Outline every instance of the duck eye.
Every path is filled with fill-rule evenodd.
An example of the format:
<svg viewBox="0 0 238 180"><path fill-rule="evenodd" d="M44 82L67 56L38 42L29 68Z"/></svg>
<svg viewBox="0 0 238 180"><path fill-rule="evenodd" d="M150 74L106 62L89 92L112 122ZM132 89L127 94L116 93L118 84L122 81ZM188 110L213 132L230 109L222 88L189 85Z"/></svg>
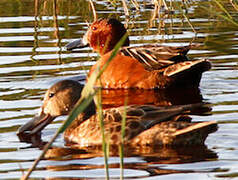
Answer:
<svg viewBox="0 0 238 180"><path fill-rule="evenodd" d="M92 29L92 30L96 31L94 30L97 30L97 27L93 26Z"/></svg>
<svg viewBox="0 0 238 180"><path fill-rule="evenodd" d="M49 92L49 97L51 98L55 95L52 91L50 94Z"/></svg>

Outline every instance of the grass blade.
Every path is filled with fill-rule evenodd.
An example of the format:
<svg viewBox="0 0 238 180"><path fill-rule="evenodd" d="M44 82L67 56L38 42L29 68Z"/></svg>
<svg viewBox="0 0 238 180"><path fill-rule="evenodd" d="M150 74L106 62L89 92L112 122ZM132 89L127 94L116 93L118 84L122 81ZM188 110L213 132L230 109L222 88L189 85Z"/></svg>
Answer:
<svg viewBox="0 0 238 180"><path fill-rule="evenodd" d="M220 8L228 17L228 18L232 19L232 17L222 4L217 0L212 0L219 6L217 7L221 7Z"/></svg>
<svg viewBox="0 0 238 180"><path fill-rule="evenodd" d="M126 122L126 118L127 112L126 114L127 110L126 112L127 104L127 99L125 99L124 108L123 117L122 115L121 130L121 143L119 147L120 163L120 178L121 180L124 179L124 140L125 134Z"/></svg>
<svg viewBox="0 0 238 180"><path fill-rule="evenodd" d="M44 156L47 151L61 132L63 132L72 122L77 116L79 114L84 111L91 102L92 101L95 94L96 93L94 87L95 82L98 80L103 72L108 66L111 60L115 57L118 52L120 48L124 43L128 35L126 33L116 45L111 54L111 55L108 60L103 67L99 70L99 68L93 72L88 81L83 89L81 97L76 106L72 111L65 122L63 124L57 131L54 135L52 139L46 144L42 152L39 157L35 160L32 166L28 171L27 174L22 176L21 179L23 180L28 179L33 171L36 167L39 162ZM107 170L108 172L108 168L107 166Z"/></svg>
<svg viewBox="0 0 238 180"><path fill-rule="evenodd" d="M109 180L109 176L108 159L108 155L107 151L108 143L106 140L105 135L104 123L103 118L102 99L101 94L101 89L100 89L97 94L96 102L97 110L97 116L100 122L100 126L102 137L102 148L104 155L104 161L106 173L106 179Z"/></svg>

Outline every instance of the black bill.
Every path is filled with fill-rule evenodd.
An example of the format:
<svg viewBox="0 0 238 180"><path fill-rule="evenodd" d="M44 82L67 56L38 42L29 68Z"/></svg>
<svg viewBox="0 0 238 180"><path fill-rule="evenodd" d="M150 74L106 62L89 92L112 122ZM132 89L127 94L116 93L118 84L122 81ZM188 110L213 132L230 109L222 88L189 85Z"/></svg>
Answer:
<svg viewBox="0 0 238 180"><path fill-rule="evenodd" d="M17 132L17 135L20 136L24 134L30 135L34 135L37 134L42 130L56 118L51 116L48 114L44 114L42 111L41 114L38 116L36 116L31 120L19 128Z"/></svg>
<svg viewBox="0 0 238 180"><path fill-rule="evenodd" d="M67 50L73 50L74 49L88 47L89 45L89 44L84 42L83 39L78 39L80 40L76 40L74 41L69 43L65 46Z"/></svg>

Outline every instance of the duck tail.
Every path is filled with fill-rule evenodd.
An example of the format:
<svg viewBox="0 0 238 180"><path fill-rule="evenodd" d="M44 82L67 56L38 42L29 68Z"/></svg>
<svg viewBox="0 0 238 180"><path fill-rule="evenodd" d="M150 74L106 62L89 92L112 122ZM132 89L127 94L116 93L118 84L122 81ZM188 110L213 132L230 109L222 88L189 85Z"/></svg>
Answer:
<svg viewBox="0 0 238 180"><path fill-rule="evenodd" d="M200 82L202 74L202 73L211 69L211 63L206 59L199 59L201 60L186 61L178 63L177 63L166 68L166 69L163 73L163 75L172 79L173 79L174 83L170 83L176 87L181 86L194 85L198 86Z"/></svg>
<svg viewBox="0 0 238 180"><path fill-rule="evenodd" d="M189 126L186 128L179 130L176 131L173 135L176 140L174 142L179 144L190 145L203 144L208 135L209 134L215 132L218 128L217 122L215 121L210 121L206 122L200 122L192 123L191 126Z"/></svg>
<svg viewBox="0 0 238 180"><path fill-rule="evenodd" d="M177 47L178 52L180 52L180 54L185 56L188 52L191 48L192 49L196 48L200 46L200 44L188 44L190 45L179 47Z"/></svg>
<svg viewBox="0 0 238 180"><path fill-rule="evenodd" d="M211 63L206 59L199 59L201 60L186 61L175 64L170 66L164 71L164 75L170 77L177 76L183 74L185 74L187 72L196 71L196 73L200 73L200 74L204 72L205 71L209 71L207 70L211 69Z"/></svg>

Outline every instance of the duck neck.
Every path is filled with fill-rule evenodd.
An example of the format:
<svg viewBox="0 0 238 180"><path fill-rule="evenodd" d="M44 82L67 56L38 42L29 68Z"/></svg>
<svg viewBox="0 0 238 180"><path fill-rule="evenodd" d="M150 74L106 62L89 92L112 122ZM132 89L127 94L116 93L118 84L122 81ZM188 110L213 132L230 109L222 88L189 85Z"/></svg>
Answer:
<svg viewBox="0 0 238 180"><path fill-rule="evenodd" d="M121 34L123 35L118 38L116 36L115 38L111 38L111 36L108 37L110 37L109 40L106 40L105 43L100 44L99 47L97 44L96 48L93 48L94 50L100 54L100 56L102 56L113 50L117 44L121 39L124 34ZM121 47L124 47L129 46L129 39L128 36L124 42Z"/></svg>

